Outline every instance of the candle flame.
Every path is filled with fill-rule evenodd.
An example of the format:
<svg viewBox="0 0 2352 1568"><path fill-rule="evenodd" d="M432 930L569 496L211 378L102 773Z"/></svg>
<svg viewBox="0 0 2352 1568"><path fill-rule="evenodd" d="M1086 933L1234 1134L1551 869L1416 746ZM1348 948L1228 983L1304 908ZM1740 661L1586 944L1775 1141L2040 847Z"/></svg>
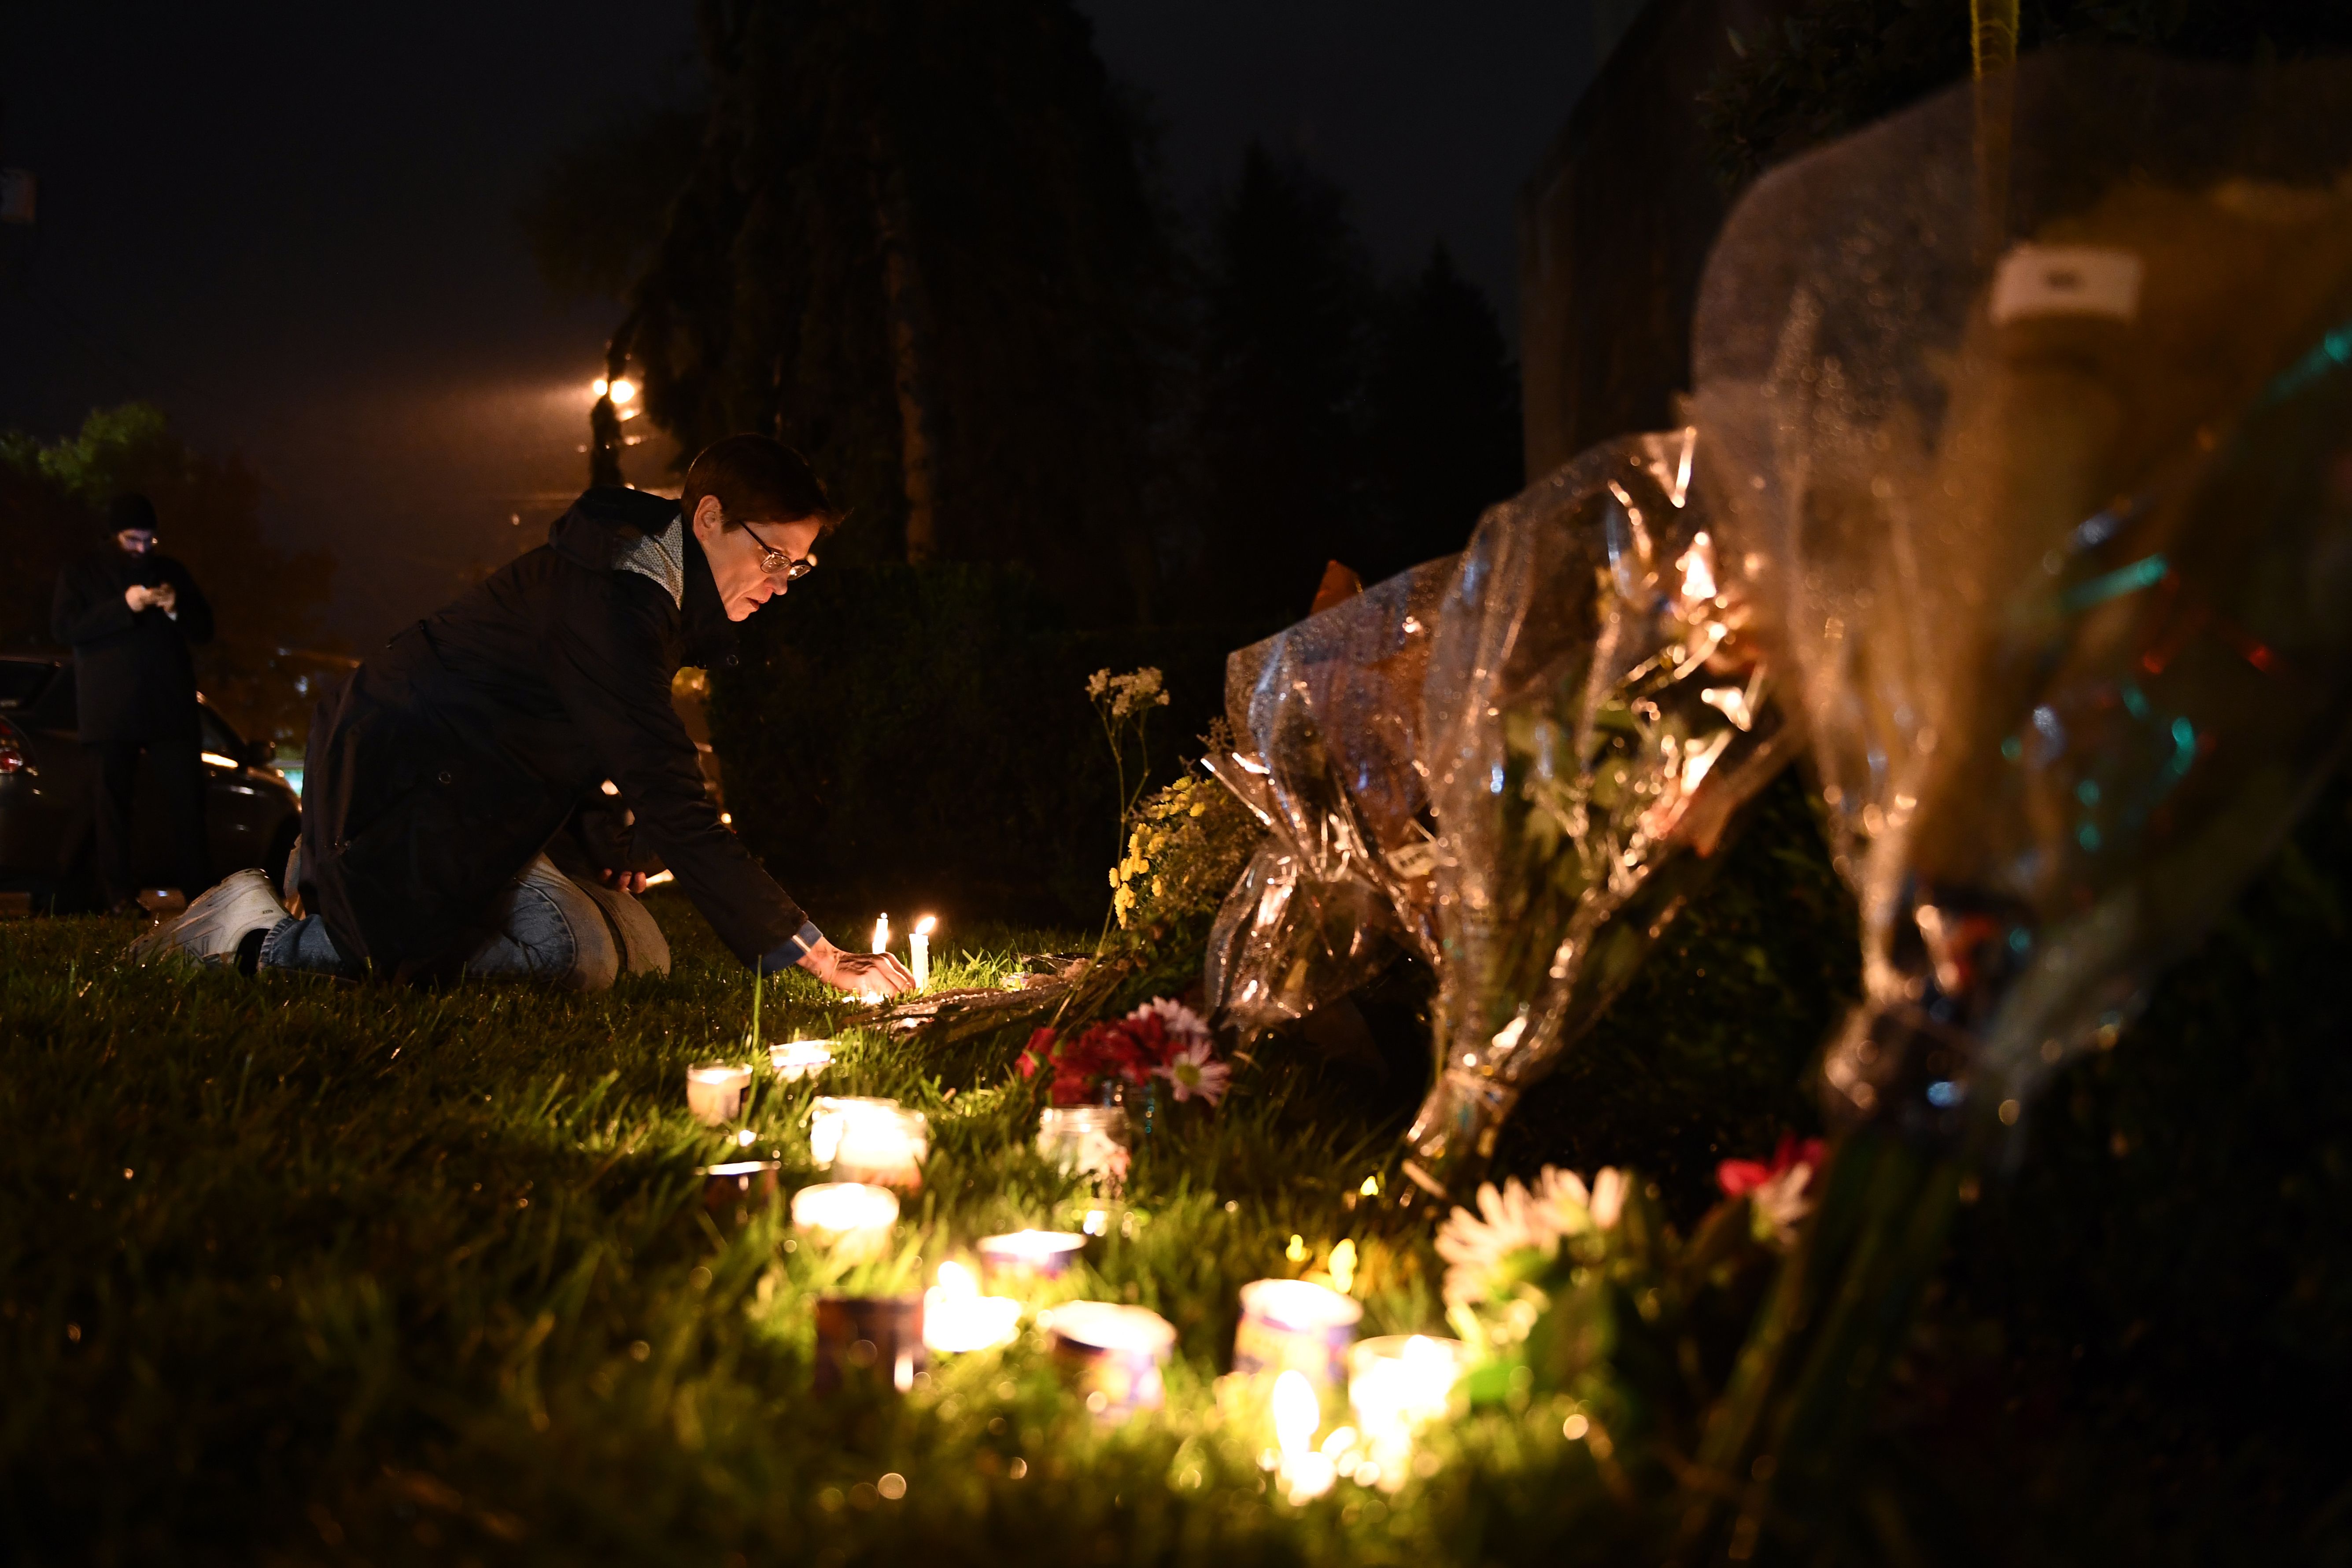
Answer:
<svg viewBox="0 0 2352 1568"><path fill-rule="evenodd" d="M936 930L938 922L936 916L927 915L920 918L912 929L915 935L928 937Z"/></svg>
<svg viewBox="0 0 2352 1568"><path fill-rule="evenodd" d="M1312 1451L1314 1436L1320 1424L1320 1407L1313 1388L1303 1373L1293 1368L1279 1374L1272 1393L1272 1414L1280 1449L1286 1458Z"/></svg>

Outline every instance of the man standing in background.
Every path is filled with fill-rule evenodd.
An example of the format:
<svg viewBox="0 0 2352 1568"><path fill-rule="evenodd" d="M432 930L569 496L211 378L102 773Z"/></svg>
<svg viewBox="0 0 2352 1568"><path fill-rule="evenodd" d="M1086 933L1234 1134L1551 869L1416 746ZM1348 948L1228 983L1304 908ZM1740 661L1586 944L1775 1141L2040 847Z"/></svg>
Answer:
<svg viewBox="0 0 2352 1568"><path fill-rule="evenodd" d="M139 758L143 751L163 803L173 842L173 862L184 896L192 900L208 886L196 685L189 645L211 640L214 629L211 608L185 566L158 552L155 509L144 495L118 497L110 508L111 545L64 569L53 600L53 636L73 649L78 688L79 737L93 756L97 869L103 896L117 912L136 912L131 810Z"/></svg>

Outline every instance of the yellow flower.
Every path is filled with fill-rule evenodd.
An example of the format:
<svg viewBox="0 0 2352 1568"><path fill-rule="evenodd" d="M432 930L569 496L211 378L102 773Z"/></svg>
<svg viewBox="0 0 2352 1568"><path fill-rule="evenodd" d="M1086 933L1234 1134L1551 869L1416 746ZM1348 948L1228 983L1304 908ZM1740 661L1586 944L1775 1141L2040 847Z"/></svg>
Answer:
<svg viewBox="0 0 2352 1568"><path fill-rule="evenodd" d="M1192 805L1187 815L1196 818L1203 815L1206 809L1206 802Z"/></svg>

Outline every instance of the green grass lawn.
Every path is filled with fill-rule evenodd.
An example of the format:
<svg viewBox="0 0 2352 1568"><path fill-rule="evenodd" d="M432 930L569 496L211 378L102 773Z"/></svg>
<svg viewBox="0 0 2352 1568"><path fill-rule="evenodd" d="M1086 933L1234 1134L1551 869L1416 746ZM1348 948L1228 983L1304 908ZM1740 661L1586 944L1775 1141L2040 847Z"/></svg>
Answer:
<svg viewBox="0 0 2352 1568"><path fill-rule="evenodd" d="M1660 1465L1565 1437L1563 1393L1523 1390L1431 1436L1423 1475L1394 1495L1351 1486L1298 1508L1263 1484L1261 1428L1219 1394L1242 1283L1322 1266L1335 1240L1354 1239L1368 1333L1440 1324L1425 1224L1360 1198L1419 1093L1410 975L1365 998L1386 1058L1324 1061L1295 1041L1261 1049L1222 1110L1181 1107L1139 1160L1125 1204L1105 1202L1034 1158L1034 1109L1006 1038L936 1056L853 1034L824 1090L898 1096L932 1117L934 1154L892 1261L845 1283L916 1277L985 1233L1024 1226L1100 1228L1072 1289L1156 1308L1182 1333L1165 1413L1100 1429L1065 1389L1034 1331L1009 1350L939 1361L911 1394L810 1392L814 1296L845 1282L771 1209L707 1208L694 1168L742 1148L686 1113L685 1066L741 1050L751 985L680 899L655 895L677 969L591 998L486 986L426 990L115 968L123 926L70 919L0 924L0 1561L48 1562L848 1563L1656 1562ZM2352 791L2338 785L2117 1046L2061 1073L1962 1221L1855 1482L1867 1562L2352 1561ZM1850 966L1851 939L1793 784L1585 1047L1522 1110L1505 1163L1632 1164L1685 1227L1705 1208L1713 1159L1759 1149L1807 1112L1801 1074ZM761 1079L744 1121L793 1186L814 1179L800 1122L807 1093ZM950 932L949 982L989 982L1024 948L1072 946L1071 933ZM768 1036L836 1034L854 1016L797 974L769 994Z"/></svg>
<svg viewBox="0 0 2352 1568"><path fill-rule="evenodd" d="M1240 1284L1310 1267L1344 1234L1364 1251L1365 1332L1437 1327L1432 1260L1419 1237L1354 1194L1390 1155L1394 1109L1302 1062L1261 1066L1219 1113L1181 1106L1139 1161L1125 1205L1107 1203L1036 1160L1033 1102L1001 1048L934 1063L869 1037L842 1052L825 1091L893 1095L929 1112L935 1131L926 1187L900 1226L906 1276L985 1234L1028 1225L1074 1229L1102 1210L1076 1289L1157 1308L1182 1331L1167 1413L1102 1432L1061 1388L1034 1331L1011 1350L940 1361L912 1394L809 1393L813 1296L839 1281L813 1247L790 1249L781 1210L709 1211L694 1168L740 1148L688 1116L681 1080L689 1061L740 1052L751 987L680 899L655 895L677 972L587 998L472 986L439 992L115 968L122 926L64 919L0 924L0 1200L1 1541L21 1560L615 1561L879 1560L916 1550L961 1560L1399 1559L1462 1550L1549 1501L1538 1484L1490 1496L1501 1477L1543 1475L1565 1461L1558 1415L1495 1416L1443 1445L1453 1462L1401 1499L1366 1491L1297 1510L1265 1493L1255 1436L1219 1416L1213 1381L1229 1350ZM802 1127L807 1094L761 1079L744 1121L793 1185L814 1179ZM797 974L769 993L768 1035L832 1035L853 1016ZM989 980L1037 936L984 931L944 981ZM877 1494L884 1474L906 1478L902 1500Z"/></svg>

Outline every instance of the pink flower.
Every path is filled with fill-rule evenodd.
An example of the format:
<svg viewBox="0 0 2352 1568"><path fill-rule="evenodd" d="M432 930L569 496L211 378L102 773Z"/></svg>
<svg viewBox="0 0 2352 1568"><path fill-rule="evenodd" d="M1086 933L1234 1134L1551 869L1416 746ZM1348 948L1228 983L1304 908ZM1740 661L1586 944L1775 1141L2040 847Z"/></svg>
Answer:
<svg viewBox="0 0 2352 1568"><path fill-rule="evenodd" d="M1182 1102L1196 1093L1213 1105L1217 1104L1228 1088L1231 1071L1229 1065L1215 1060L1212 1043L1204 1037L1174 1054L1165 1065L1154 1069L1155 1075L1164 1079L1171 1084L1176 1101Z"/></svg>
<svg viewBox="0 0 2352 1568"><path fill-rule="evenodd" d="M1139 1023L1148 1018L1157 1018L1167 1037L1184 1048L1210 1039L1210 1032L1204 1021L1180 1002L1160 996L1140 1006L1128 1016L1130 1021Z"/></svg>

